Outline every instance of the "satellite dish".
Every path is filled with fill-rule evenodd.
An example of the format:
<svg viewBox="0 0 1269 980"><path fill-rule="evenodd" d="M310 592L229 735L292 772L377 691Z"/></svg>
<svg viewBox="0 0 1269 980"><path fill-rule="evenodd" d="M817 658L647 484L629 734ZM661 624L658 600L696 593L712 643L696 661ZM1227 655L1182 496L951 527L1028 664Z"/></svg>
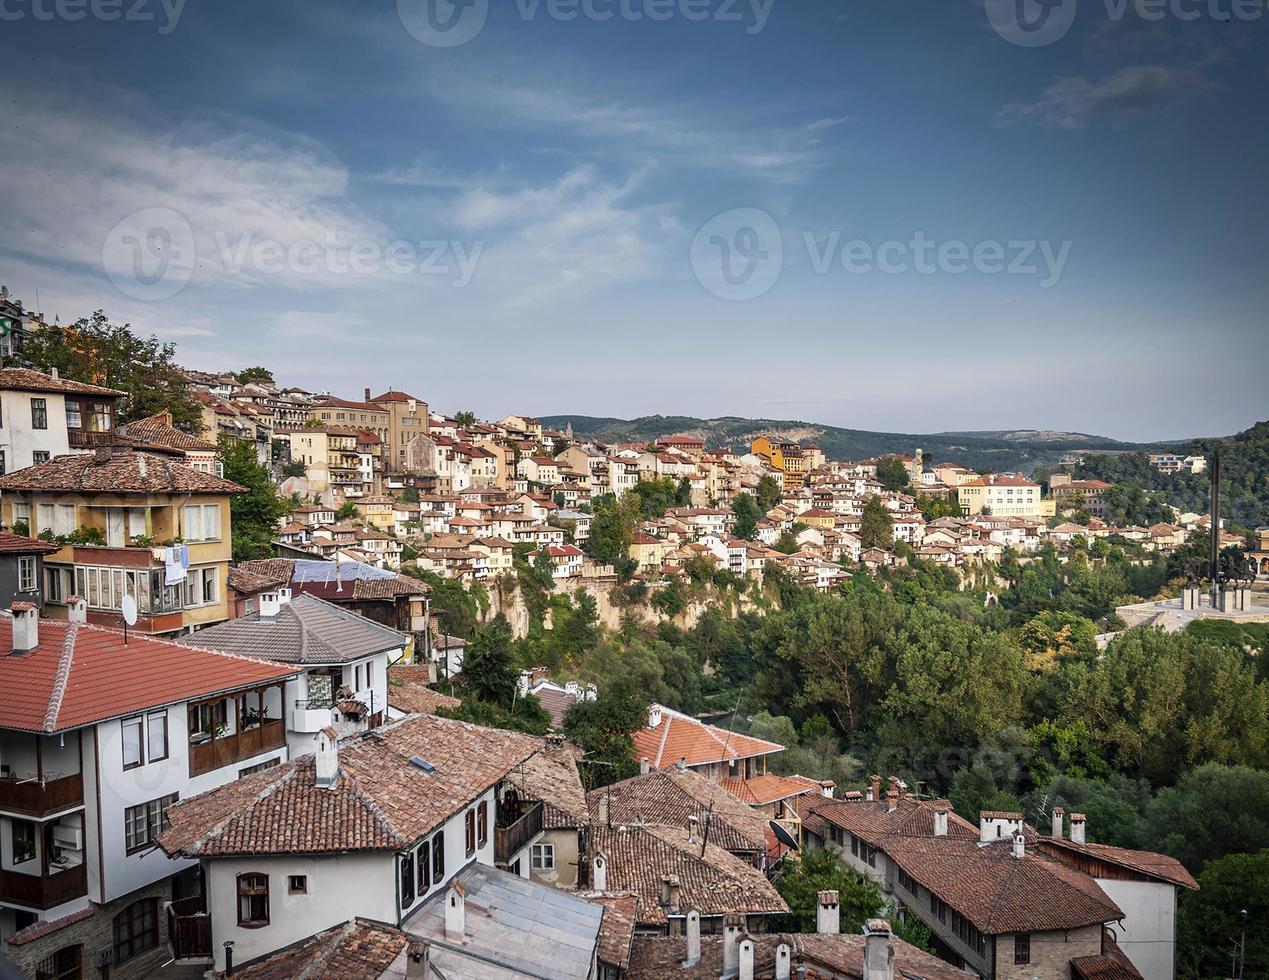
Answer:
<svg viewBox="0 0 1269 980"><path fill-rule="evenodd" d="M770 821L769 824L772 831L778 841L792 850L799 850L799 846L796 840L788 830L782 825L775 821Z"/></svg>
<svg viewBox="0 0 1269 980"><path fill-rule="evenodd" d="M134 597L127 595L123 597L121 605L123 621L129 626L135 626L138 616L138 610L136 601Z"/></svg>

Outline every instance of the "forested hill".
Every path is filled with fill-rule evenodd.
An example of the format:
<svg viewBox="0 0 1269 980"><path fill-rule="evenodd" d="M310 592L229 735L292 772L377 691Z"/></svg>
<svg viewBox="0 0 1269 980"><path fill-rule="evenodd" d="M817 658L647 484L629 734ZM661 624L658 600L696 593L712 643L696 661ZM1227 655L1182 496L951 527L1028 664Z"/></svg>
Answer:
<svg viewBox="0 0 1269 980"><path fill-rule="evenodd" d="M1222 499L1223 514L1232 524L1242 528L1252 529L1269 525L1269 421L1263 421L1229 439L1198 439L1178 445L1171 451L1206 456L1210 462L1217 448L1221 449L1223 490ZM1089 456L1076 471L1077 476L1135 485L1164 494L1170 503L1187 511L1207 513L1210 491L1210 472L1165 474L1150 466L1147 452L1132 453Z"/></svg>
<svg viewBox="0 0 1269 980"><path fill-rule="evenodd" d="M560 415L541 418L546 427L561 430L571 423L574 433L606 442L648 442L665 435L688 434L704 438L709 448L746 449L753 438L762 435L820 446L829 458L842 460L863 459L887 453L912 454L920 448L933 463L951 459L976 469L1030 472L1037 466L1053 466L1065 453L1078 450L1119 453L1158 448L1079 433L1034 431L948 432L933 434L902 434L849 429L799 421L727 417L711 419L657 415L631 420L583 416Z"/></svg>

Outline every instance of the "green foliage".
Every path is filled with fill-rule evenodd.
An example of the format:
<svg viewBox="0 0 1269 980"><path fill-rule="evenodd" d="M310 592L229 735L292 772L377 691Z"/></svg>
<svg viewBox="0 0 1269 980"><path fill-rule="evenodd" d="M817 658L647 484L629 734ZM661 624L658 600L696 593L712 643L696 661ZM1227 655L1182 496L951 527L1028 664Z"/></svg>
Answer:
<svg viewBox="0 0 1269 980"><path fill-rule="evenodd" d="M876 468L876 477L886 490L894 492L908 488L910 481L910 476L906 467L900 460L893 458L888 458L880 461Z"/></svg>
<svg viewBox="0 0 1269 980"><path fill-rule="evenodd" d="M1162 789L1147 810L1147 837L1151 847L1176 857L1193 873L1198 874L1210 862L1228 853L1259 851L1269 846L1269 771L1247 767L1209 764L1185 773L1174 787Z"/></svg>
<svg viewBox="0 0 1269 980"><path fill-rule="evenodd" d="M272 545L279 521L287 511L287 504L279 498L268 468L259 462L253 444L222 435L219 442L224 478L247 488L247 492L233 495L230 500L231 507L233 556L236 561L270 558L273 554Z"/></svg>
<svg viewBox="0 0 1269 980"><path fill-rule="evenodd" d="M619 499L611 495L604 495L592 501L593 519L586 549L590 557L598 563L612 564L629 561L629 550L632 537L642 518L642 499L631 491Z"/></svg>
<svg viewBox="0 0 1269 980"><path fill-rule="evenodd" d="M893 517L881 498L874 495L865 505L861 520L860 535L863 549L875 548L890 549L894 544L893 525Z"/></svg>
<svg viewBox="0 0 1269 980"><path fill-rule="evenodd" d="M1235 940L1246 939L1244 976L1248 978L1269 978L1269 849L1252 854L1231 854L1212 862L1198 878L1199 891L1182 891L1178 913L1178 975L1184 980L1204 980L1208 978L1229 976Z"/></svg>
<svg viewBox="0 0 1269 980"><path fill-rule="evenodd" d="M198 434L202 425L202 409L186 388L184 377L175 361L175 345L160 343L154 335L145 340L133 334L130 324L117 325L110 322L102 310L67 326L51 325L26 338L23 356L42 370L58 369L61 377L125 391L126 396L121 407L120 420L126 422L169 411L177 427Z"/></svg>
<svg viewBox="0 0 1269 980"><path fill-rule="evenodd" d="M732 503L732 511L736 518L734 533L737 538L748 541L753 540L756 534L758 521L762 519L764 513L753 496L746 492L742 492L735 497Z"/></svg>
<svg viewBox="0 0 1269 980"><path fill-rule="evenodd" d="M1133 525L1147 526L1172 520L1173 516L1163 493L1148 493L1139 486L1131 484L1116 484L1103 492L1104 510L1104 520L1116 527L1127 527Z"/></svg>
<svg viewBox="0 0 1269 980"><path fill-rule="evenodd" d="M961 517L961 510L957 499L954 495L945 499L919 493L916 497L916 505L928 522L947 517Z"/></svg>
<svg viewBox="0 0 1269 980"><path fill-rule="evenodd" d="M301 462L295 460L284 465L281 470L281 474L284 479L289 478L301 478L305 477L307 471L305 465Z"/></svg>
<svg viewBox="0 0 1269 980"><path fill-rule="evenodd" d="M1022 802L1013 794L997 786L995 775L986 763L978 763L970 767L959 770L953 778L948 798L955 812L963 818L975 824L979 823L979 813L984 810L1014 812L1022 812Z"/></svg>
<svg viewBox="0 0 1269 980"><path fill-rule="evenodd" d="M460 581L444 578L431 571L423 570L417 566L407 565L402 568L403 573L426 583L431 589L430 601L431 611L435 614L442 629L448 634L467 639L473 637L478 626L481 612L481 604L476 593L465 588Z"/></svg>
<svg viewBox="0 0 1269 980"><path fill-rule="evenodd" d="M649 699L633 679L625 678L616 681L602 690L594 701L580 700L570 708L564 719L564 732L568 739L583 750L584 756L579 767L588 790L627 778L638 773L640 764L634 759L634 747L631 735L646 724Z"/></svg>
<svg viewBox="0 0 1269 980"><path fill-rule="evenodd" d="M340 506L336 512L336 520L343 521L355 519L360 516L360 512L353 500L345 500Z"/></svg>
<svg viewBox="0 0 1269 980"><path fill-rule="evenodd" d="M690 504L690 482L687 489L688 496L686 502L681 502L681 486L668 477L652 480L641 480L627 493L635 495L642 519L650 520L662 517L669 508Z"/></svg>
<svg viewBox="0 0 1269 980"><path fill-rule="evenodd" d="M773 546L773 550L789 555L793 554L799 550L799 546L795 535L789 531L784 531Z"/></svg>
<svg viewBox="0 0 1269 980"><path fill-rule="evenodd" d="M782 500L782 486L772 475L766 474L760 480L756 489L756 498L758 504L764 515Z"/></svg>
<svg viewBox="0 0 1269 980"><path fill-rule="evenodd" d="M523 698L517 698L513 707L508 708L470 696L464 697L458 707L451 708L441 707L437 712L439 716L493 728L523 732L534 735L545 735L549 733L551 718L535 696L529 695Z"/></svg>
<svg viewBox="0 0 1269 980"><path fill-rule="evenodd" d="M274 383L274 373L268 369L261 366L254 366L245 369L239 372L235 376L236 380L241 384L245 385L255 382Z"/></svg>
<svg viewBox="0 0 1269 980"><path fill-rule="evenodd" d="M780 917L782 921L780 927L799 932L815 932L819 892L825 890L838 891L840 901L840 928L842 933L858 933L869 918L877 917L884 909L878 885L847 867L834 851L825 848L803 851L798 857L787 859L791 867L776 882L777 889L790 909L789 915Z"/></svg>
<svg viewBox="0 0 1269 980"><path fill-rule="evenodd" d="M668 617L672 618L682 612L687 607L688 599L686 592L678 579L671 579L650 598L650 605Z"/></svg>
<svg viewBox="0 0 1269 980"><path fill-rule="evenodd" d="M519 673L512 651L513 637L511 628L505 616L499 614L489 623L477 628L465 651L461 676L463 690L478 699L497 705L510 705L514 696Z"/></svg>
<svg viewBox="0 0 1269 980"><path fill-rule="evenodd" d="M1149 785L1116 775L1108 781L1060 776L1035 790L1025 798L1026 812L1047 833L1049 826L1047 818L1042 818L1041 811L1047 815L1053 807L1061 806L1068 812L1083 812L1088 818L1087 836L1091 842L1131 848L1142 848L1146 836L1144 810L1150 799Z"/></svg>

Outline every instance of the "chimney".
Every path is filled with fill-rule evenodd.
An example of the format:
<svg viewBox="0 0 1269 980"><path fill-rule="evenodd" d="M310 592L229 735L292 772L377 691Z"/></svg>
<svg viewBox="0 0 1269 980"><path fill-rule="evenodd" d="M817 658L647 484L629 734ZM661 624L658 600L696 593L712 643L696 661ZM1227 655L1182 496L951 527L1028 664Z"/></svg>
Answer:
<svg viewBox="0 0 1269 980"><path fill-rule="evenodd" d="M646 755L640 758L640 771L641 775L647 775L650 771L650 760Z"/></svg>
<svg viewBox="0 0 1269 980"><path fill-rule="evenodd" d="M787 944L781 943L776 950L774 973L773 980L791 980L791 949Z"/></svg>
<svg viewBox="0 0 1269 980"><path fill-rule="evenodd" d="M85 623L87 620L87 613L86 602L81 596L71 596L66 599L68 611L68 621L72 623Z"/></svg>
<svg viewBox="0 0 1269 980"><path fill-rule="evenodd" d="M681 888L680 879L673 875L662 876L661 885L661 904L671 912L677 911L681 895Z"/></svg>
<svg viewBox="0 0 1269 980"><path fill-rule="evenodd" d="M840 934L840 900L839 892L830 890L831 891L820 891L817 896L816 933L821 934Z"/></svg>
<svg viewBox="0 0 1269 980"><path fill-rule="evenodd" d="M1060 807L1054 807L1051 812L1051 836L1055 839L1061 839L1063 836L1063 830L1064 808Z"/></svg>
<svg viewBox="0 0 1269 980"><path fill-rule="evenodd" d="M50 377L54 380L60 380L60 369L56 367L52 367L50 370Z"/></svg>
<svg viewBox="0 0 1269 980"><path fill-rule="evenodd" d="M596 852L593 858L592 865L591 887L595 890L602 892L607 890L607 878L606 871L607 867L606 858L601 852Z"/></svg>
<svg viewBox="0 0 1269 980"><path fill-rule="evenodd" d="M430 980L430 943L420 940L410 941L407 950L406 980Z"/></svg>
<svg viewBox="0 0 1269 980"><path fill-rule="evenodd" d="M533 672L529 670L522 670L517 681L517 688L518 696L522 698L528 695L530 686L531 677Z"/></svg>
<svg viewBox="0 0 1269 980"><path fill-rule="evenodd" d="M875 802L880 800L881 796L881 777L876 774L871 776L869 793L867 799Z"/></svg>
<svg viewBox="0 0 1269 980"><path fill-rule="evenodd" d="M338 734L333 727L327 727L318 733L316 740L317 744L315 766L317 788L332 789L339 776L338 750Z"/></svg>
<svg viewBox="0 0 1269 980"><path fill-rule="evenodd" d="M38 608L31 602L14 602L11 607L12 617L12 634L13 646L12 653L15 657L24 655L37 647L39 643Z"/></svg>
<svg viewBox="0 0 1269 980"><path fill-rule="evenodd" d="M606 827L610 825L610 814L608 794L605 792L599 799L597 807L597 821L600 826Z"/></svg>
<svg viewBox="0 0 1269 980"><path fill-rule="evenodd" d="M754 980L754 940L747 935L739 942L739 980Z"/></svg>
<svg viewBox="0 0 1269 980"><path fill-rule="evenodd" d="M894 980L894 951L890 925L885 919L871 919L866 922L864 929L864 945L863 980Z"/></svg>
<svg viewBox="0 0 1269 980"><path fill-rule="evenodd" d="M282 607L290 603L292 595L290 588L279 588L273 591L262 594L260 598L260 619L265 620L273 620L278 616Z"/></svg>
<svg viewBox="0 0 1269 980"><path fill-rule="evenodd" d="M1086 842L1085 834L1086 828L1086 818L1085 814L1072 812L1070 815L1070 839L1073 843L1082 844Z"/></svg>
<svg viewBox="0 0 1269 980"><path fill-rule="evenodd" d="M367 386L364 390L364 401L368 404L371 400L371 389Z"/></svg>
<svg viewBox="0 0 1269 980"><path fill-rule="evenodd" d="M740 937L745 927L745 920L743 916L732 913L725 916L724 920L723 941L723 977L737 977L739 970L739 945Z"/></svg>
<svg viewBox="0 0 1269 980"><path fill-rule="evenodd" d="M1020 832L1013 837L1012 855L1016 859L1021 859L1025 857L1025 836Z"/></svg>
<svg viewBox="0 0 1269 980"><path fill-rule="evenodd" d="M685 924L687 941L687 951L686 958L682 964L685 969L696 966L701 960L701 947L700 914L698 910L693 909L688 911Z"/></svg>
<svg viewBox="0 0 1269 980"><path fill-rule="evenodd" d="M452 942L460 941L464 938L465 930L465 891L460 881L454 880L449 889L446 896L445 919L445 938Z"/></svg>
<svg viewBox="0 0 1269 980"><path fill-rule="evenodd" d="M676 763L676 768L681 772L686 771L687 767L685 757L680 757Z"/></svg>
<svg viewBox="0 0 1269 980"><path fill-rule="evenodd" d="M687 819L688 825L688 835L689 843L697 843L698 837L698 832L699 818L695 815L689 815Z"/></svg>
<svg viewBox="0 0 1269 980"><path fill-rule="evenodd" d="M662 721L662 708L658 705L653 705L649 708L648 719L648 728L655 729L659 727Z"/></svg>
<svg viewBox="0 0 1269 980"><path fill-rule="evenodd" d="M943 807L939 807L934 811L933 828L933 835L937 837L946 837L948 833L949 814L947 809Z"/></svg>

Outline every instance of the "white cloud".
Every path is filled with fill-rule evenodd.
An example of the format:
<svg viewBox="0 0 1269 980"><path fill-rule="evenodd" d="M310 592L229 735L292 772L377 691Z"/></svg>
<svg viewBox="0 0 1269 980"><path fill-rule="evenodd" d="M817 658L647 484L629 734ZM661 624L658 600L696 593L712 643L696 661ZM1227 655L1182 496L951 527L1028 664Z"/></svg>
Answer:
<svg viewBox="0 0 1269 980"><path fill-rule="evenodd" d="M1091 82L1084 76L1059 78L1034 103L1015 103L1005 106L996 117L996 124L1003 126L1029 122L1047 124L1067 128L1084 128L1095 118L1106 117L1119 125L1178 102L1205 88L1206 81L1197 70L1156 65L1137 65L1120 69L1099 82Z"/></svg>

